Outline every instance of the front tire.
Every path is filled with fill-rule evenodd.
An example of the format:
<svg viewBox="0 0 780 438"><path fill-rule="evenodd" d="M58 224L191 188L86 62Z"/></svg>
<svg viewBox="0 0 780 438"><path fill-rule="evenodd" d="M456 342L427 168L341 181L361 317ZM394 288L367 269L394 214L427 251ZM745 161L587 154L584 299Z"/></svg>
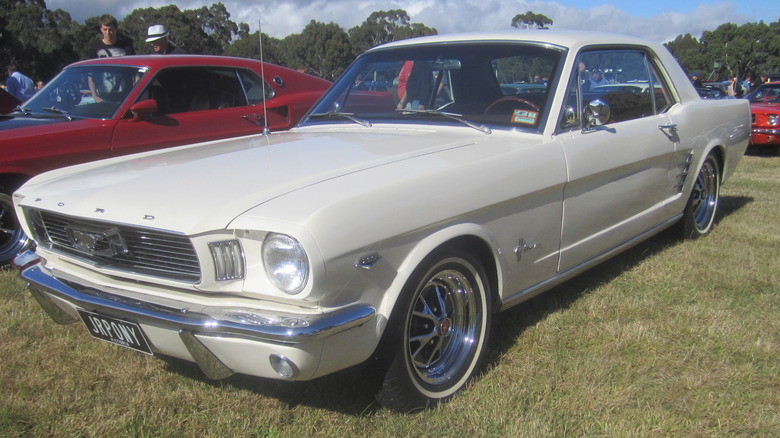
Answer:
<svg viewBox="0 0 780 438"><path fill-rule="evenodd" d="M6 194L0 192L0 267L4 266L12 260L14 256L31 245L31 241L23 231L19 223L13 208L12 197Z"/></svg>
<svg viewBox="0 0 780 438"><path fill-rule="evenodd" d="M694 239L706 235L712 230L719 201L719 190L721 182L721 178L719 161L714 154L710 153L705 160L701 167L694 183L693 189L684 211L682 221L682 230L684 238Z"/></svg>
<svg viewBox="0 0 780 438"><path fill-rule="evenodd" d="M462 248L451 248L434 254L420 265L405 287L388 327L389 345L392 357L377 398L383 406L399 411L407 412L435 405L450 398L463 387L476 371L484 355L489 334L492 308L487 277L482 266L476 258Z"/></svg>

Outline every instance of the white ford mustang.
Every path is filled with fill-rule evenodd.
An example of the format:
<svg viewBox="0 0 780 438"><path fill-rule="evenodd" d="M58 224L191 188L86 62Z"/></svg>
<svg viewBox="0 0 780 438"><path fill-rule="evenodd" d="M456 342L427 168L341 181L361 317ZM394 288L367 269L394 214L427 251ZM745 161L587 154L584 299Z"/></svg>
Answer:
<svg viewBox="0 0 780 438"><path fill-rule="evenodd" d="M686 238L705 235L714 227L720 186L734 170L747 145L751 127L748 102L740 100L703 101L663 45L615 35L542 31L449 35L408 40L377 47L361 54L293 131L190 145L60 169L35 177L15 193L14 201L25 232L37 242L36 252L21 254L15 262L43 307L57 323L82 322L95 337L150 354L161 354L196 362L210 379L238 373L287 380L309 380L379 356L384 380L376 397L388 407L404 411L439 403L461 390L478 368L489 341L492 315L546 290L672 225Z"/></svg>

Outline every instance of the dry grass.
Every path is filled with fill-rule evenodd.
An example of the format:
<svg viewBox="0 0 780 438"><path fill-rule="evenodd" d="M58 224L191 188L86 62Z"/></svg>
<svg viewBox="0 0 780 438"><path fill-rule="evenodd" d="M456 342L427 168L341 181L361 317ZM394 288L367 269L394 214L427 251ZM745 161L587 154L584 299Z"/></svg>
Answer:
<svg viewBox="0 0 780 438"><path fill-rule="evenodd" d="M289 384L237 376L218 382L207 381L193 365L143 356L90 338L80 325L58 326L46 316L13 272L0 272L0 437L139 436L143 437L218 436L298 437L341 436L502 436L645 437L780 436L780 233L776 230L780 209L780 157L746 156L734 178L724 187L722 208L716 230L705 239L681 243L664 234L550 292L503 314L497 322L487 367L468 389L448 404L416 414L402 415L380 409L365 389L366 380L360 370L350 370L309 383Z"/></svg>

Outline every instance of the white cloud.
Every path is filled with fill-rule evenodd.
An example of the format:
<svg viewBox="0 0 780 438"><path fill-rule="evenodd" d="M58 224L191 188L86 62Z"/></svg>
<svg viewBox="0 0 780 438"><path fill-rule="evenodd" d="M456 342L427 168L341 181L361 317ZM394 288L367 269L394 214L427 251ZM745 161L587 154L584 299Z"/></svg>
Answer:
<svg viewBox="0 0 780 438"><path fill-rule="evenodd" d="M262 25L263 32L278 38L301 31L312 19L322 22L335 22L347 30L361 23L374 11L396 9L404 9L410 14L412 22L418 22L444 33L511 29L511 20L517 14L531 10L548 16L554 21L552 29L588 29L634 35L661 42L670 41L678 35L690 33L698 38L704 30L713 30L723 23L732 22L739 24L763 19L767 22L776 21L779 7L752 0L744 0L737 5L731 2L702 4L689 12L678 12L663 10L647 13L640 17L625 12L629 6L622 2L620 7L603 2L534 1L476 0L345 0L221 0L231 15L233 21L247 23L254 32ZM110 13L120 19L136 8L161 7L171 3L164 0L82 0L77 3L70 0L47 0L49 9L61 8L69 12L74 19L82 23L85 18ZM182 10L213 5L217 0L182 0L175 3ZM683 11L691 4L691 0L680 0L680 7ZM579 4L599 4L587 9ZM750 14L763 10L763 15L757 17Z"/></svg>

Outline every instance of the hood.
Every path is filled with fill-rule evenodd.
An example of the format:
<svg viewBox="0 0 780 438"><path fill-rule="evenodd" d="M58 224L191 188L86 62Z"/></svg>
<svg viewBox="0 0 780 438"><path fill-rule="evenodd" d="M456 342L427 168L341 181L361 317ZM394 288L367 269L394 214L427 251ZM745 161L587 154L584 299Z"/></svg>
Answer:
<svg viewBox="0 0 780 438"><path fill-rule="evenodd" d="M68 122L66 118L59 116L54 116L50 117L44 116L24 116L13 114L8 114L0 117L0 131L12 129L33 127L50 124Z"/></svg>
<svg viewBox="0 0 780 438"><path fill-rule="evenodd" d="M7 114L13 111L21 102L21 101L1 87L0 90L0 114Z"/></svg>
<svg viewBox="0 0 780 438"><path fill-rule="evenodd" d="M169 230L191 234L223 228L238 215L265 202L293 191L344 175L395 162L473 144L486 135L470 129L455 129L430 131L357 127L353 130L307 132L303 130L217 141L156 151L65 168L38 175L17 192L25 196L23 204L71 215Z"/></svg>
<svg viewBox="0 0 780 438"><path fill-rule="evenodd" d="M780 113L780 103L751 103L750 106L752 112L761 112L776 113Z"/></svg>

